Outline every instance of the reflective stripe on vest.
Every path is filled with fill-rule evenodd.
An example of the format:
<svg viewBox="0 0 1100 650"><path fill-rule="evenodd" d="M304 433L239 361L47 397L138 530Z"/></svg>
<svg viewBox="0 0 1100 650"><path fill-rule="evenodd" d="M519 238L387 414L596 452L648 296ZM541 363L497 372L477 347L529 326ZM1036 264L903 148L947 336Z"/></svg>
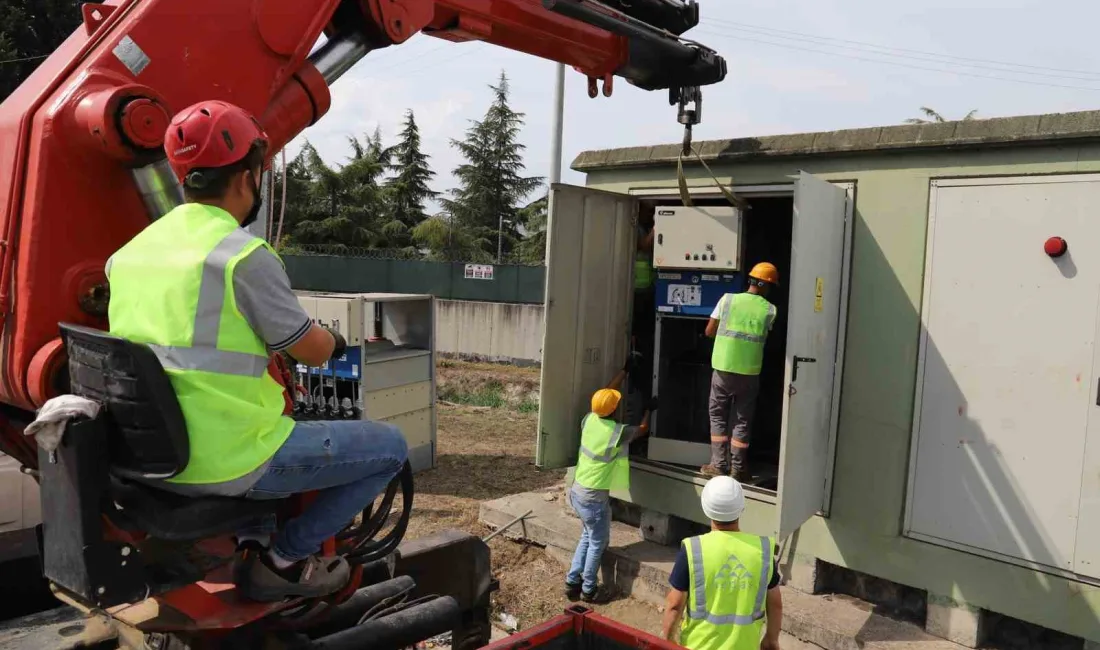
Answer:
<svg viewBox="0 0 1100 650"><path fill-rule="evenodd" d="M706 590L706 575L704 571L701 537L693 537L689 541L692 562L695 568L693 590L695 607L688 612L690 619L702 620L715 625L750 625L765 617L764 600L769 582L770 560L770 544L768 538L760 537L762 560L760 575L754 608L751 615L738 615L734 614L722 615L712 614L708 609Z"/></svg>
<svg viewBox="0 0 1100 650"><path fill-rule="evenodd" d="M593 413L589 413L582 421L582 432L579 457L574 475L575 482L588 489L613 490L629 489L629 453L627 449L620 448L621 440L625 427L611 420L598 417Z"/></svg>
<svg viewBox="0 0 1100 650"><path fill-rule="evenodd" d="M168 375L185 420L190 447L190 460L182 472L168 480L180 484L206 484L232 481L255 470L275 454L289 436L295 422L282 414L285 403L282 386L267 372L269 352L266 344L239 310L232 281L236 265L262 245L278 257L264 241L243 230L230 214L211 206L185 203L151 224L112 256L106 269L111 289L109 316L111 334L150 346Z"/></svg>
<svg viewBox="0 0 1100 650"><path fill-rule="evenodd" d="M704 535L684 540L683 547L687 553L690 580L688 609L681 625L680 644L693 650L758 650L766 623L766 592L772 576L774 545L769 538L731 531L713 531Z"/></svg>
<svg viewBox="0 0 1100 650"><path fill-rule="evenodd" d="M269 357L217 349L217 340L227 288L226 281L226 269L230 261L257 238L240 228L232 231L219 242L204 260L193 328L192 343L190 347L150 345L165 369L197 370L250 377L262 377L269 362Z"/></svg>
<svg viewBox="0 0 1100 650"><path fill-rule="evenodd" d="M761 296L747 293L725 295L727 306L720 318L712 354L712 367L716 370L746 375L758 375L761 371L764 343L777 314L777 308Z"/></svg>

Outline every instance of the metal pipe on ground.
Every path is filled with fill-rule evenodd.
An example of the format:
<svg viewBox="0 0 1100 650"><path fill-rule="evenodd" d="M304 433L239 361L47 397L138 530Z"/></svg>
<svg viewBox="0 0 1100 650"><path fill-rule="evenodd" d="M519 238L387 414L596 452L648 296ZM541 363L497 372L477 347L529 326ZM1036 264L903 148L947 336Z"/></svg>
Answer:
<svg viewBox="0 0 1100 650"><path fill-rule="evenodd" d="M355 627L315 640L311 646L310 650L358 650L367 646L373 650L395 650L413 645L417 642L451 631L460 623L461 613L456 600L449 596L444 596L376 620L369 621Z"/></svg>
<svg viewBox="0 0 1100 650"><path fill-rule="evenodd" d="M384 600L415 589L415 581L410 576L401 576L396 578L362 588L356 591L348 600L333 608L330 614L324 617L317 625L309 627L305 632L309 636L316 639L342 631L355 626L364 613Z"/></svg>

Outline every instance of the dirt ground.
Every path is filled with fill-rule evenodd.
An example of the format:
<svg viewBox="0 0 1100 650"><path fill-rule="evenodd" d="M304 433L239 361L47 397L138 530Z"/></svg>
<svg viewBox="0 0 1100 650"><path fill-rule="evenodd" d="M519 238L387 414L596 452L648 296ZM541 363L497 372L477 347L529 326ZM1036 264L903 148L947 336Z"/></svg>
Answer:
<svg viewBox="0 0 1100 650"><path fill-rule="evenodd" d="M506 408L451 406L440 404L438 408L438 467L417 477L413 515L406 538L411 539L430 534L443 528L456 528L482 536L492 531L478 523L479 502L521 492L552 486L563 479L564 471L540 471L533 464L537 431L537 414L520 412ZM543 549L514 542L499 536L490 541L493 569L502 586L494 597L496 613L504 612L515 617L520 630L529 627L561 613L570 604L562 594L564 567L544 554ZM595 608L602 613L632 626L654 633L659 632L660 614L656 608L641 602L627 599ZM487 375L507 384L529 384L533 375L537 391L537 370L492 366L473 366L467 375L466 368L447 370L451 380L471 385Z"/></svg>

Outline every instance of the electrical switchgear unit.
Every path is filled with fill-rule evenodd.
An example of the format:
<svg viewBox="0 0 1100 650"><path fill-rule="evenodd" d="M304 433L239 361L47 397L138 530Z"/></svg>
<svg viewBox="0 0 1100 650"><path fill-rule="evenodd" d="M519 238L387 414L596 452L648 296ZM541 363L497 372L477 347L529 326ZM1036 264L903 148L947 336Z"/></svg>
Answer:
<svg viewBox="0 0 1100 650"><path fill-rule="evenodd" d="M436 434L434 328L434 303L431 295L391 294L348 294L297 292L300 304L316 323L339 331L349 343L346 354L319 367L294 366L296 397L293 417L298 420L367 419L392 423L401 430L409 445L410 461L415 472L434 467Z"/></svg>
<svg viewBox="0 0 1100 650"><path fill-rule="evenodd" d="M652 436L646 452L651 456L663 456L672 448L684 444L709 444L708 402L713 341L705 336L706 323L724 294L744 292L746 283L742 266L742 213L735 208L724 206L691 207L683 206L661 206L656 209L654 220L655 313L653 389L661 401L651 428Z"/></svg>

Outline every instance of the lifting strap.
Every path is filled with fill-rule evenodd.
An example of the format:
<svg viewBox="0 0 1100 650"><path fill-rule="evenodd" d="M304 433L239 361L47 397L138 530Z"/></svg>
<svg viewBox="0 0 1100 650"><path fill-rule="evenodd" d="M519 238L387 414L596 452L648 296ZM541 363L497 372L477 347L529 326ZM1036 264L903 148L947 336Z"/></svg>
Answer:
<svg viewBox="0 0 1100 650"><path fill-rule="evenodd" d="M710 168L695 149L691 147L690 152L703 167L711 177L716 185L731 205L741 210L748 210L752 207L743 199L735 194L732 189L722 184ZM683 205L689 207L693 206L683 169L684 152L680 152L677 162L677 176L680 194Z"/></svg>

